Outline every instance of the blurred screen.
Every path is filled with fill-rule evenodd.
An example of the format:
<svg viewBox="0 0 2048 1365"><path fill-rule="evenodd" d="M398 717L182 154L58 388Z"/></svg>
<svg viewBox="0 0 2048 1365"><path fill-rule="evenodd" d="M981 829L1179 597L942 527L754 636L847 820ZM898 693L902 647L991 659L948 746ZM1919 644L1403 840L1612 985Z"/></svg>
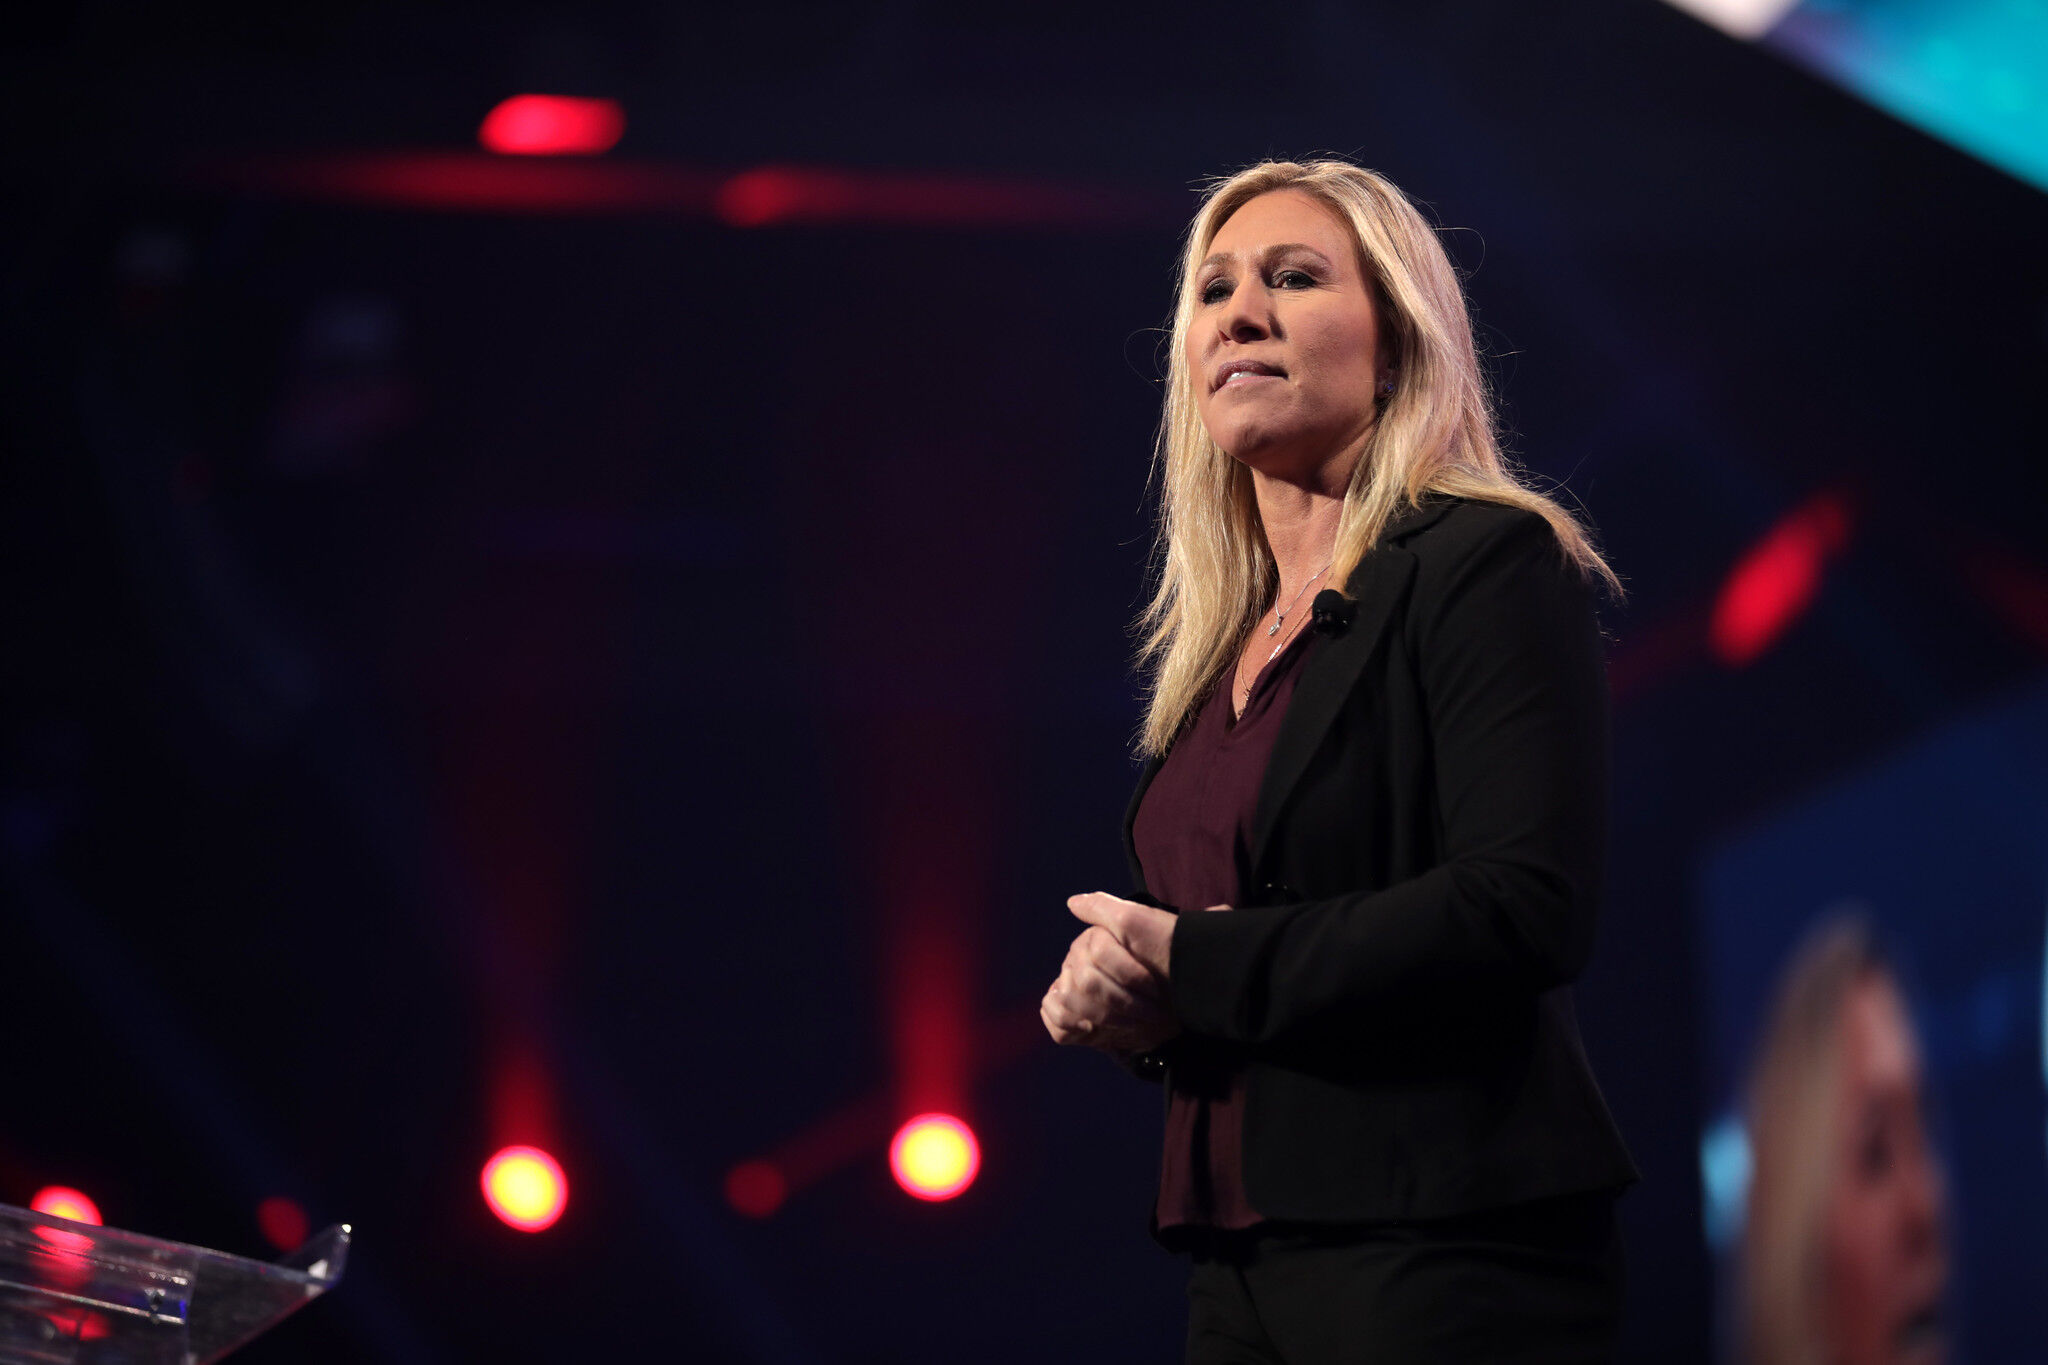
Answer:
<svg viewBox="0 0 2048 1365"><path fill-rule="evenodd" d="M2048 687L2039 686L1942 729L1726 839L1705 859L1699 904L1710 1122L1701 1149L1708 1236L1718 1254L1724 1323L1740 1318L1745 1223L1755 1223L1749 1185L1762 1155L1751 1148L1756 1116L1750 1094L1759 1059L1781 1010L1795 967L1818 926L1850 922L1865 925L1889 967L1917 1056L1931 1166L1940 1173L1923 1235L1945 1249L1948 1359L2020 1359L2036 1336L2038 1289L2048 1275L2048 1179L2044 1179L2043 1031L2043 914L2048 882ZM1864 1243L1915 1236L1903 1218L1865 1229ZM1883 1149L1863 1155L1851 1133L1839 1147L1845 1165L1886 1160ZM1819 1216L1802 1264L1830 1255Z"/></svg>

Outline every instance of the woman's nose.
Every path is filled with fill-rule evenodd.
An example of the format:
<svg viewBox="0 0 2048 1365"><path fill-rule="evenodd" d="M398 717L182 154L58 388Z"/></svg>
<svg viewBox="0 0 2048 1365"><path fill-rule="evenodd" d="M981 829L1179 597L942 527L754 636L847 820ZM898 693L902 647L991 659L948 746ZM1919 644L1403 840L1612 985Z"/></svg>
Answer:
<svg viewBox="0 0 2048 1365"><path fill-rule="evenodd" d="M1242 342L1262 339L1271 333L1270 318L1265 312L1263 291L1247 280L1233 293L1220 320L1224 335L1234 341Z"/></svg>

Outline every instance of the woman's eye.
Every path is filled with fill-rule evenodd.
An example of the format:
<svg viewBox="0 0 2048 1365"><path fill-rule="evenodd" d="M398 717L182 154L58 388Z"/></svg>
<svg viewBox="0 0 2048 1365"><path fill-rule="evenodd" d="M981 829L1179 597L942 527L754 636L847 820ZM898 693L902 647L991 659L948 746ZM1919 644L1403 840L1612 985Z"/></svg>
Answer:
<svg viewBox="0 0 2048 1365"><path fill-rule="evenodd" d="M1314 277L1303 271L1297 270L1284 270L1275 277L1275 284L1283 288L1297 289L1312 287L1315 282Z"/></svg>
<svg viewBox="0 0 2048 1365"><path fill-rule="evenodd" d="M1221 279L1209 281L1203 288L1200 295L1201 302L1206 305L1216 303L1229 296L1231 289L1227 282Z"/></svg>

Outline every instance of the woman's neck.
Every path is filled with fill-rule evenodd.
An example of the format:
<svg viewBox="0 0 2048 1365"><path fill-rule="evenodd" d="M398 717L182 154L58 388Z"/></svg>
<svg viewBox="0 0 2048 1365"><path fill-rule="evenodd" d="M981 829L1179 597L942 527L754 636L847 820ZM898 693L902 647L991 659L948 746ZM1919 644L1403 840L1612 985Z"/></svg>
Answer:
<svg viewBox="0 0 2048 1365"><path fill-rule="evenodd" d="M1338 526L1344 509L1343 488L1331 490L1299 485L1253 471L1254 491L1264 531L1278 570L1277 602L1287 602L1303 589L1304 585L1332 562Z"/></svg>

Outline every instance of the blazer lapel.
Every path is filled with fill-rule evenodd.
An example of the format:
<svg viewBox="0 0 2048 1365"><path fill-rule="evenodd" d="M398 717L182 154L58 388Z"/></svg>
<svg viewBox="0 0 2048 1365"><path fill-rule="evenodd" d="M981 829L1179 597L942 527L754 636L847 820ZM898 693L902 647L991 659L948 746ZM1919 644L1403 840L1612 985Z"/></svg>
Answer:
<svg viewBox="0 0 2048 1365"><path fill-rule="evenodd" d="M1259 869L1281 810L1393 618L1394 609L1413 575L1416 560L1405 551L1379 546L1364 559L1348 585L1354 605L1350 620L1319 646L1306 662L1271 752L1256 805L1251 844L1251 868Z"/></svg>
<svg viewBox="0 0 2048 1365"><path fill-rule="evenodd" d="M1391 517L1373 551L1367 554L1346 585L1354 606L1349 620L1307 661L1268 761L1255 811L1251 866L1258 869L1280 811L1389 624L1416 566L1413 556L1390 543L1418 532L1442 517L1458 499L1431 499ZM1164 761L1164 753L1146 760L1124 815L1123 836L1132 884L1141 898L1152 901L1135 848L1134 824L1145 794Z"/></svg>

